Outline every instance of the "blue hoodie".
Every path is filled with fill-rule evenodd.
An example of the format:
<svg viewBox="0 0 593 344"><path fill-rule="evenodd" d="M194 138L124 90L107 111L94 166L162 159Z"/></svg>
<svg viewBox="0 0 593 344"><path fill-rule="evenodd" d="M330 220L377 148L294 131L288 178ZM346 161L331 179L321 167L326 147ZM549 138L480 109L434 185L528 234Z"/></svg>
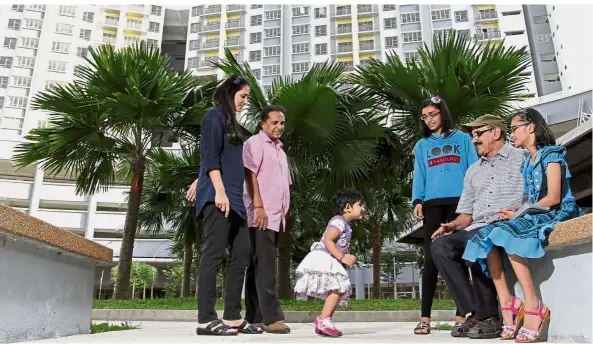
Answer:
<svg viewBox="0 0 593 344"><path fill-rule="evenodd" d="M414 149L415 157L412 197L413 205L421 203L425 205L449 205L457 203L462 192L464 177L467 170L478 158L476 150L469 135L459 131L455 130L446 134L440 135L434 133L429 137L424 138L418 141Z"/></svg>

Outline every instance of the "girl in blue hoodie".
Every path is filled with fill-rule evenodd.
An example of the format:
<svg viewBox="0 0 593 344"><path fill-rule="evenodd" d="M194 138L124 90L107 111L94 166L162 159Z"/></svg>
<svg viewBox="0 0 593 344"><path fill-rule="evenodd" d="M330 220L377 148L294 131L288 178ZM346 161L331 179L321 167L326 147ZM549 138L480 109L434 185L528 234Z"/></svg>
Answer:
<svg viewBox="0 0 593 344"><path fill-rule="evenodd" d="M453 220L456 216L456 208L462 192L464 176L467 170L478 158L475 148L472 143L469 135L453 129L451 116L443 99L439 96L435 96L421 103L420 122L420 128L423 138L417 142L414 151L415 157L412 201L413 199L414 215L418 221L423 220L424 242L424 269L422 279L422 306L420 322L413 332L417 334L429 334L432 303L437 284L438 271L432 260L430 247L432 234L439 228L440 224ZM456 315L456 326L463 321L464 315L458 311Z"/></svg>

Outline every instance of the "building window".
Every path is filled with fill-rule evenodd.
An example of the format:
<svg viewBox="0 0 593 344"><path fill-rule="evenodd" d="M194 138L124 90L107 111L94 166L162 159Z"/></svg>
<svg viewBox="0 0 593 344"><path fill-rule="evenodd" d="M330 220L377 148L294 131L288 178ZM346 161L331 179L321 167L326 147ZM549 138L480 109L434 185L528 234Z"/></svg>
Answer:
<svg viewBox="0 0 593 344"><path fill-rule="evenodd" d="M359 22L358 28L359 26L359 32L364 32L373 31L373 21L367 21L363 22Z"/></svg>
<svg viewBox="0 0 593 344"><path fill-rule="evenodd" d="M2 45L6 48L11 49L15 49L17 44L17 40L16 38L6 37L5 36L4 45Z"/></svg>
<svg viewBox="0 0 593 344"><path fill-rule="evenodd" d="M406 62L409 62L411 60L420 61L421 58L419 53L415 51L416 52L405 52L404 54L404 58Z"/></svg>
<svg viewBox="0 0 593 344"><path fill-rule="evenodd" d="M383 11L395 11L396 9L396 5L383 5Z"/></svg>
<svg viewBox="0 0 593 344"><path fill-rule="evenodd" d="M250 44L262 43L262 33L260 32L256 32L258 33L251 33L250 36Z"/></svg>
<svg viewBox="0 0 593 344"><path fill-rule="evenodd" d="M439 20L443 20L450 19L450 13L451 13L450 9L442 9L440 10L432 10L431 12L432 20L434 21Z"/></svg>
<svg viewBox="0 0 593 344"><path fill-rule="evenodd" d="M292 27L293 35L300 35L309 34L309 25L305 24L306 25L296 25Z"/></svg>
<svg viewBox="0 0 593 344"><path fill-rule="evenodd" d="M396 29L397 27L397 22L395 17L391 18L385 18L384 21L384 28L387 29Z"/></svg>
<svg viewBox="0 0 593 344"><path fill-rule="evenodd" d="M46 80L45 83L45 90L47 90L54 86L61 85L62 85L65 83L61 81L50 80Z"/></svg>
<svg viewBox="0 0 593 344"><path fill-rule="evenodd" d="M261 15L254 15L256 16L251 16L251 26L257 26L262 25L263 20L263 16Z"/></svg>
<svg viewBox="0 0 593 344"><path fill-rule="evenodd" d="M30 88L32 79L31 77L19 76L14 76L13 79L13 86L17 87L21 87Z"/></svg>
<svg viewBox="0 0 593 344"><path fill-rule="evenodd" d="M263 67L264 73L263 71L264 76L280 75L280 65L269 65Z"/></svg>
<svg viewBox="0 0 593 344"><path fill-rule="evenodd" d="M315 36L319 37L322 36L327 36L327 25L320 25L315 27Z"/></svg>
<svg viewBox="0 0 593 344"><path fill-rule="evenodd" d="M8 82L9 78L6 76L0 76L0 88L7 88L8 84Z"/></svg>
<svg viewBox="0 0 593 344"><path fill-rule="evenodd" d="M116 41L116 35L115 33L111 33L103 32L103 37L102 42L106 44L109 44L114 45Z"/></svg>
<svg viewBox="0 0 593 344"><path fill-rule="evenodd" d="M199 10L198 6L194 6L196 7L192 7L192 9L191 16L194 17L199 15ZM196 67L191 67L194 68Z"/></svg>
<svg viewBox="0 0 593 344"><path fill-rule="evenodd" d="M152 5L151 8L151 15L161 16L162 11L162 7L160 6L156 6Z"/></svg>
<svg viewBox="0 0 593 344"><path fill-rule="evenodd" d="M37 38L24 37L20 37L20 47L26 48L37 49L39 44L39 39Z"/></svg>
<svg viewBox="0 0 593 344"><path fill-rule="evenodd" d="M459 30L458 33L458 37L463 37L467 40L471 40L471 36L470 31L469 29L465 30Z"/></svg>
<svg viewBox="0 0 593 344"><path fill-rule="evenodd" d="M254 62L261 61L262 55L262 54L261 50L258 50L254 51L250 51L249 54L249 58L250 62Z"/></svg>
<svg viewBox="0 0 593 344"><path fill-rule="evenodd" d="M149 31L152 32L160 32L160 23L154 22L149 22Z"/></svg>
<svg viewBox="0 0 593 344"><path fill-rule="evenodd" d="M402 33L402 37L403 43L421 42L422 40L422 36L421 31L416 31L418 32L406 32Z"/></svg>
<svg viewBox="0 0 593 344"><path fill-rule="evenodd" d="M552 42L552 34L550 33L545 33L543 34L537 34L536 37L536 42L539 43L545 43Z"/></svg>
<svg viewBox="0 0 593 344"><path fill-rule="evenodd" d="M8 29L17 30L19 30L21 25L21 20L17 19L9 19L8 24Z"/></svg>
<svg viewBox="0 0 593 344"><path fill-rule="evenodd" d="M549 62L556 61L556 57L554 53L549 53L545 54L540 54L540 58L542 62Z"/></svg>
<svg viewBox="0 0 593 344"><path fill-rule="evenodd" d="M12 96L14 97L10 97L10 106L14 108L26 108L27 102L27 97L16 97Z"/></svg>
<svg viewBox="0 0 593 344"><path fill-rule="evenodd" d="M68 54L70 50L70 43L58 42L53 42L52 45L52 52Z"/></svg>
<svg viewBox="0 0 593 344"><path fill-rule="evenodd" d="M542 24L549 23L547 15L542 15L538 16L534 16L533 19L533 23L536 24Z"/></svg>
<svg viewBox="0 0 593 344"><path fill-rule="evenodd" d="M62 61L49 61L49 66L48 70L54 72L58 72L65 73L66 71L66 67L67 63Z"/></svg>
<svg viewBox="0 0 593 344"><path fill-rule="evenodd" d="M76 7L72 6L59 6L59 9L58 14L60 15L74 17L76 16Z"/></svg>
<svg viewBox="0 0 593 344"><path fill-rule="evenodd" d="M28 5L27 8L32 11L34 11L45 12L46 8L47 5L42 5L36 4L34 5Z"/></svg>
<svg viewBox="0 0 593 344"><path fill-rule="evenodd" d="M5 97L4 99L4 97L0 97L0 108L1 110L4 106Z"/></svg>
<svg viewBox="0 0 593 344"><path fill-rule="evenodd" d="M17 65L18 67L27 68L34 68L35 62L35 58L31 57L24 57L21 56L17 57Z"/></svg>
<svg viewBox="0 0 593 344"><path fill-rule="evenodd" d="M158 40L154 39L149 39L148 38L147 43L148 48L158 48Z"/></svg>
<svg viewBox="0 0 593 344"><path fill-rule="evenodd" d="M198 58L196 57L190 57L192 58L188 58L188 68L197 68L198 64Z"/></svg>
<svg viewBox="0 0 593 344"><path fill-rule="evenodd" d="M523 30L517 30L515 31L509 31L505 32L505 35L508 36L521 35L525 33L525 31Z"/></svg>
<svg viewBox="0 0 593 344"><path fill-rule="evenodd" d="M258 9L263 8L263 5L251 5L251 9Z"/></svg>
<svg viewBox="0 0 593 344"><path fill-rule="evenodd" d="M345 5L341 6L336 6L336 16L350 15L351 13L351 5Z"/></svg>
<svg viewBox="0 0 593 344"><path fill-rule="evenodd" d="M281 28L279 27L276 28L264 29L264 37L267 38L271 38L280 37L281 35Z"/></svg>
<svg viewBox="0 0 593 344"><path fill-rule="evenodd" d="M435 29L433 32L433 36L438 39L447 39L452 32L456 30L453 29L451 28L448 28L444 29Z"/></svg>
<svg viewBox="0 0 593 344"><path fill-rule="evenodd" d="M59 34L70 35L72 35L74 26L69 24L57 23L56 25L55 32Z"/></svg>
<svg viewBox="0 0 593 344"><path fill-rule="evenodd" d="M83 58L87 57L88 53L88 48L84 47L78 47L77 50L77 56Z"/></svg>
<svg viewBox="0 0 593 344"><path fill-rule="evenodd" d="M464 11L455 11L455 21L458 22L467 22L469 21L468 16L468 11L466 10L462 10Z"/></svg>
<svg viewBox="0 0 593 344"><path fill-rule="evenodd" d="M261 69L253 69L252 71L255 78L259 80L261 77Z"/></svg>
<svg viewBox="0 0 593 344"><path fill-rule="evenodd" d="M502 16L521 15L519 14L521 14L521 10L518 10L514 11L509 11L501 12Z"/></svg>
<svg viewBox="0 0 593 344"><path fill-rule="evenodd" d="M308 6L296 6L292 8L292 16L295 17L308 16L309 14L310 7Z"/></svg>
<svg viewBox="0 0 593 344"><path fill-rule="evenodd" d="M133 19L127 19L126 23L126 27L129 28L139 30L143 29L142 28L142 21ZM116 22L119 20L117 19L114 21Z"/></svg>
<svg viewBox="0 0 593 344"><path fill-rule="evenodd" d="M1 56L0 59L0 67L6 68L10 68L12 67L13 57L3 56Z"/></svg>
<svg viewBox="0 0 593 344"><path fill-rule="evenodd" d="M82 66L81 66L78 65L74 67L73 74L76 78L77 77L81 78L83 75L83 71Z"/></svg>
<svg viewBox="0 0 593 344"><path fill-rule="evenodd" d="M24 8L24 5L22 4L13 4L11 10L14 11L19 12L23 12Z"/></svg>
<svg viewBox="0 0 593 344"><path fill-rule="evenodd" d="M558 73L545 73L544 76L544 81L549 82L553 82L560 81L560 77Z"/></svg>
<svg viewBox="0 0 593 344"><path fill-rule="evenodd" d="M80 32L79 38L89 41L90 41L91 35L91 30L81 29Z"/></svg>
<svg viewBox="0 0 593 344"><path fill-rule="evenodd" d="M351 33L352 31L352 23L345 23L343 24L337 24L337 33L340 34Z"/></svg>
<svg viewBox="0 0 593 344"><path fill-rule="evenodd" d="M190 40L189 43L189 49L190 51L197 50L199 49L199 45L198 40Z"/></svg>
<svg viewBox="0 0 593 344"><path fill-rule="evenodd" d="M83 15L83 21L91 23L93 23L94 19L94 13L92 12L84 12Z"/></svg>
<svg viewBox="0 0 593 344"><path fill-rule="evenodd" d="M124 44L125 46L129 46L134 45L140 42L140 38L136 37L124 36Z"/></svg>
<svg viewBox="0 0 593 344"><path fill-rule="evenodd" d="M25 18L25 28L37 30L41 30L42 28L42 20L35 19L31 19L27 18L26 20Z"/></svg>
<svg viewBox="0 0 593 344"><path fill-rule="evenodd" d="M281 19L281 10L273 10L269 11L266 11L264 12L265 16L265 20L272 20Z"/></svg>
<svg viewBox="0 0 593 344"><path fill-rule="evenodd" d="M297 63L292 63L292 73L304 73L308 71L309 71L309 62L299 62Z"/></svg>
<svg viewBox="0 0 593 344"><path fill-rule="evenodd" d="M292 53L295 54L305 53L309 53L310 49L310 43L294 43L296 44L292 44Z"/></svg>
<svg viewBox="0 0 593 344"><path fill-rule="evenodd" d="M388 49L393 48L397 48L398 46L398 38L397 36L393 36L391 37L386 37L385 47Z"/></svg>
<svg viewBox="0 0 593 344"><path fill-rule="evenodd" d="M199 25L199 23L192 23L190 27L190 33L198 33Z"/></svg>
<svg viewBox="0 0 593 344"><path fill-rule="evenodd" d="M316 44L315 47L315 55L327 55L327 43L324 43L320 44Z"/></svg>
<svg viewBox="0 0 593 344"><path fill-rule="evenodd" d="M270 47L264 47L264 57L277 56L279 56L281 53L281 46L272 46Z"/></svg>
<svg viewBox="0 0 593 344"><path fill-rule="evenodd" d="M315 8L315 19L326 18L327 16L327 8L325 7L321 7L319 8Z"/></svg>

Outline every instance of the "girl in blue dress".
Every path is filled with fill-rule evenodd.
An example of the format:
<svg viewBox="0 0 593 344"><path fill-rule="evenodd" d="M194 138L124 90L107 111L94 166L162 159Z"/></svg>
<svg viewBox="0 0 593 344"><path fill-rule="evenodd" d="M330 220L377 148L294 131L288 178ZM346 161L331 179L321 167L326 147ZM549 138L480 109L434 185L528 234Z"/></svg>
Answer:
<svg viewBox="0 0 593 344"><path fill-rule="evenodd" d="M523 148L529 151L521 167L521 171L524 179L524 191L527 203L550 208L548 212L526 214L515 218L515 209L501 209L499 215L502 220L483 227L469 242L462 258L472 262L480 261L485 271L490 274L495 284L501 307L504 322L502 339L513 339L519 343L530 343L539 339L543 327L550 319L550 310L537 298L531 274L529 270L527 258L540 258L544 256L547 238L557 223L583 214L576 204L569 185L570 174L565 159L565 147L557 146L552 132L539 112L530 107L513 115L511 125L512 139L517 147ZM517 277L525 298L524 302L510 294L504 272L503 259L505 263L510 263ZM518 325L523 320L523 327L518 331Z"/></svg>

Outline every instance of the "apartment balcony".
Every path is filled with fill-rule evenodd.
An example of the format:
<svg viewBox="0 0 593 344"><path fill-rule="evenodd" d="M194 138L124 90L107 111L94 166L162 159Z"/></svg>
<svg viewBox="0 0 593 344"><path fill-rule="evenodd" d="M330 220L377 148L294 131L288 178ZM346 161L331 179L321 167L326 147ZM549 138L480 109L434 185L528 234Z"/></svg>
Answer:
<svg viewBox="0 0 593 344"><path fill-rule="evenodd" d="M209 15L220 14L222 10L222 6L220 5L216 5L214 6L207 6L204 10L204 15Z"/></svg>
<svg viewBox="0 0 593 344"><path fill-rule="evenodd" d="M205 25L203 27L201 31L202 32L206 32L219 31L221 27L221 23L219 22L213 22Z"/></svg>
<svg viewBox="0 0 593 344"><path fill-rule="evenodd" d="M45 12L46 10L47 5L35 4L33 5L29 5L25 8L28 10L34 11Z"/></svg>
<svg viewBox="0 0 593 344"><path fill-rule="evenodd" d="M4 199L13 200L18 200L25 201L28 205L28 203L33 186L33 182L26 181L10 180L2 179L0 182L0 190L2 190L2 194L0 198Z"/></svg>
<svg viewBox="0 0 593 344"><path fill-rule="evenodd" d="M350 25L336 25L331 27L331 35L334 36L347 36L352 34L352 24L348 24Z"/></svg>
<svg viewBox="0 0 593 344"><path fill-rule="evenodd" d="M143 32L142 27L142 23L127 23L126 25L126 29L136 31Z"/></svg>
<svg viewBox="0 0 593 344"><path fill-rule="evenodd" d="M379 50L380 45L378 42L374 41L370 42L359 43L359 51L362 52L370 52Z"/></svg>
<svg viewBox="0 0 593 344"><path fill-rule="evenodd" d="M357 11L359 15L362 14L374 13L378 13L378 6L376 5L357 5Z"/></svg>
<svg viewBox="0 0 593 344"><path fill-rule="evenodd" d="M483 12L485 13L476 12L474 16L474 22L476 23L480 23L498 20L498 16L497 12Z"/></svg>
<svg viewBox="0 0 593 344"><path fill-rule="evenodd" d="M112 27L118 27L119 25L119 18L115 19L111 18L106 18L103 23L103 26Z"/></svg>
<svg viewBox="0 0 593 344"><path fill-rule="evenodd" d="M353 51L353 44L351 43L349 44L338 44L336 53L339 54L351 54Z"/></svg>
<svg viewBox="0 0 593 344"><path fill-rule="evenodd" d="M351 6L344 6L342 7L336 7L335 13L335 17L351 16L352 11Z"/></svg>
<svg viewBox="0 0 593 344"><path fill-rule="evenodd" d="M226 29L239 29L244 28L244 21L239 19L235 19L237 20L233 20L227 21L225 25Z"/></svg>
<svg viewBox="0 0 593 344"><path fill-rule="evenodd" d="M103 37L102 41L100 42L103 44L115 45L116 43L116 38L114 37Z"/></svg>
<svg viewBox="0 0 593 344"><path fill-rule="evenodd" d="M60 227L65 229L76 230L82 230L86 227L87 211L79 210L46 209L39 209L34 216L55 226Z"/></svg>
<svg viewBox="0 0 593 344"><path fill-rule="evenodd" d="M205 41L202 45L202 49L205 50L214 49L218 49L220 43L219 39L215 39L213 40L209 40Z"/></svg>
<svg viewBox="0 0 593 344"><path fill-rule="evenodd" d="M215 68L212 63L219 61L217 57L208 57L203 60L199 61L199 63L198 68L203 69L211 69Z"/></svg>
<svg viewBox="0 0 593 344"><path fill-rule="evenodd" d="M227 5L226 7L226 11L227 13L232 12L244 11L246 10L246 6L244 5Z"/></svg>
<svg viewBox="0 0 593 344"><path fill-rule="evenodd" d="M241 42L240 37L230 37L225 40L225 47L232 47L241 45Z"/></svg>
<svg viewBox="0 0 593 344"><path fill-rule="evenodd" d="M477 41L497 40L500 40L502 37L500 31L491 31L487 32L484 32L475 34L474 36L474 40Z"/></svg>
<svg viewBox="0 0 593 344"><path fill-rule="evenodd" d="M145 6L143 5L129 5L128 10L130 12L132 12L145 15Z"/></svg>
<svg viewBox="0 0 593 344"><path fill-rule="evenodd" d="M376 31L374 30L377 29L378 31L379 26L376 26L372 24L368 25L360 25L359 23L359 27L358 29L359 33L372 32Z"/></svg>
<svg viewBox="0 0 593 344"><path fill-rule="evenodd" d="M354 72L354 63L351 61L347 61L349 62L338 62L339 65L344 67L344 73Z"/></svg>
<svg viewBox="0 0 593 344"><path fill-rule="evenodd" d="M75 202L77 203L84 202L88 202L88 196L84 195L76 195L75 184L57 183L43 183L41 186L39 196L40 200L45 201L57 201L61 203Z"/></svg>
<svg viewBox="0 0 593 344"><path fill-rule="evenodd" d="M126 212L114 212L96 211L93 218L93 226L96 230L101 229L106 230L123 231L125 222Z"/></svg>

